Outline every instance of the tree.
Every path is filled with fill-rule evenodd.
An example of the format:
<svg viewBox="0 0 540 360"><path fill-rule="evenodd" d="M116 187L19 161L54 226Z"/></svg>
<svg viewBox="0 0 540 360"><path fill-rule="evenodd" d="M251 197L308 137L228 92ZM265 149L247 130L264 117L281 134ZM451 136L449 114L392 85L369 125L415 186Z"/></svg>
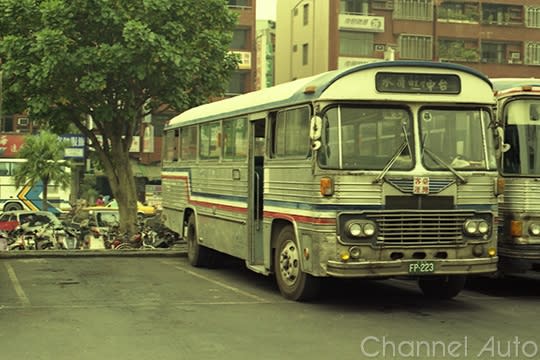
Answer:
<svg viewBox="0 0 540 360"><path fill-rule="evenodd" d="M1 68L4 74L4 105L13 112L25 109L33 119L47 123L55 131L63 131L70 122L90 140L108 178L114 197L118 200L122 230L134 231L136 219L136 193L134 177L129 162L129 150L133 137L139 134L141 122L145 116L160 109L170 108L177 112L206 102L211 97L221 96L233 70L237 67L237 58L228 51L236 19L236 15L228 10L225 0L0 0L0 50Z"/></svg>
<svg viewBox="0 0 540 360"><path fill-rule="evenodd" d="M46 211L49 209L48 202L48 188L49 184L53 183L64 189L68 187L71 180L70 173L65 171L67 165L64 159L64 150L66 146L64 142L60 140L58 136L48 131L41 131L40 135L30 135L26 137L23 145L19 151L19 157L27 159L14 170L14 178L16 186L19 187L28 183L32 186L40 181L43 183L42 210Z"/></svg>

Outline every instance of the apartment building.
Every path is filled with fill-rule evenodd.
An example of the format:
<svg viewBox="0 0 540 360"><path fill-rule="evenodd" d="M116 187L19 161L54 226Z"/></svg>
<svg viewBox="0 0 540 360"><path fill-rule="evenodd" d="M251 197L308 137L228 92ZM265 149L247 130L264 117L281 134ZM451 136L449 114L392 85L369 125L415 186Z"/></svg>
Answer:
<svg viewBox="0 0 540 360"><path fill-rule="evenodd" d="M446 0L279 0L277 5L276 74L276 84L330 70L387 59L427 60L455 62L472 67L492 77L540 77L540 2L536 0L482 0L476 1Z"/></svg>
<svg viewBox="0 0 540 360"><path fill-rule="evenodd" d="M231 45L231 51L237 55L239 59L239 66L230 80L226 96L232 96L248 92L255 90L256 66L256 0L228 0L229 8L238 14L238 22L233 34L233 39Z"/></svg>

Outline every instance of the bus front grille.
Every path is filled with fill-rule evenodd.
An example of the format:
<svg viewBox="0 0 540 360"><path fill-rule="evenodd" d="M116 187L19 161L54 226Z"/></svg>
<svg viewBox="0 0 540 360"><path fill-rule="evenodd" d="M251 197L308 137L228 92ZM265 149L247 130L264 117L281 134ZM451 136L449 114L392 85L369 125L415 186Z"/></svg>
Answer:
<svg viewBox="0 0 540 360"><path fill-rule="evenodd" d="M473 213L431 213L419 212L413 213L397 212L387 213L371 214L366 217L376 222L378 226L378 232L376 244L385 246L400 245L439 245L463 243L463 224L466 219L473 216Z"/></svg>

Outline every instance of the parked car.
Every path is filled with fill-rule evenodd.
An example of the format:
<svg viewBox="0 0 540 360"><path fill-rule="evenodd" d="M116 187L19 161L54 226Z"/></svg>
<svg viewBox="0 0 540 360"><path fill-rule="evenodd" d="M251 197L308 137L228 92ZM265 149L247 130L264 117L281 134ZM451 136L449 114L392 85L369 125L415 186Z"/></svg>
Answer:
<svg viewBox="0 0 540 360"><path fill-rule="evenodd" d="M7 232L10 232L14 230L19 226L25 225L31 228L37 227L45 224L52 223L56 227L61 227L62 225L60 221L54 213L46 211L17 210L16 210L10 211L3 212L0 216L0 230Z"/></svg>
<svg viewBox="0 0 540 360"><path fill-rule="evenodd" d="M156 206L146 205L139 201L137 201L137 212L138 216L142 219L142 218L154 216L157 214L157 210ZM115 199L111 201L104 207L109 208L117 209L118 205Z"/></svg>

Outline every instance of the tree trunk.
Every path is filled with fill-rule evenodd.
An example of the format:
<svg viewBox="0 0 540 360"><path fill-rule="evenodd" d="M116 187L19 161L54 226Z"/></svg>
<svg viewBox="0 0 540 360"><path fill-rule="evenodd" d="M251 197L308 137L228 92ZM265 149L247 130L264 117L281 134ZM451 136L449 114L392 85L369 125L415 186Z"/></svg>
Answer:
<svg viewBox="0 0 540 360"><path fill-rule="evenodd" d="M114 143L108 159L102 159L107 177L114 197L118 204L120 219L120 231L135 234L137 227L137 206L136 187L132 169L129 160L129 153L122 151L121 146L114 146Z"/></svg>
<svg viewBox="0 0 540 360"><path fill-rule="evenodd" d="M42 205L41 207L43 211L48 211L48 180L44 179L42 179L43 188L42 197Z"/></svg>

